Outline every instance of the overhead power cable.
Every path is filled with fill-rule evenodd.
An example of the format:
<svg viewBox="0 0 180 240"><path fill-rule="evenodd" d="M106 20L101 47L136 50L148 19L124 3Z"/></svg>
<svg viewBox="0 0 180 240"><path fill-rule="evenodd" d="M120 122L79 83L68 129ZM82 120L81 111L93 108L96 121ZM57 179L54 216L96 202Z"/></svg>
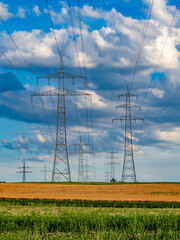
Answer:
<svg viewBox="0 0 180 240"><path fill-rule="evenodd" d="M77 44L76 36L74 28L76 28L74 26L74 22L72 13L71 0L68 0L69 9L71 22L73 36L74 46L75 46L75 50L77 57L78 66L79 66L80 75L82 75L81 66L80 65L79 56Z"/></svg>
<svg viewBox="0 0 180 240"><path fill-rule="evenodd" d="M33 101L31 101L32 105L32 107L35 119L37 125L40 133L43 137L42 131L40 125L38 121L37 115L34 107ZM51 154L48 146L45 140L45 143L46 149L50 157L51 157Z"/></svg>
<svg viewBox="0 0 180 240"><path fill-rule="evenodd" d="M59 57L60 56L62 56L58 43L56 35L54 28L53 20L52 19L49 6L48 1L49 0L45 0L45 3L49 17L50 22L52 30L56 45Z"/></svg>
<svg viewBox="0 0 180 240"><path fill-rule="evenodd" d="M85 81L88 79L86 79L87 78L86 63L85 57L84 42L83 36L82 23L81 17L80 4L80 0L77 0L78 14L78 19L80 32L81 46L83 57L83 61L84 69ZM87 83L85 82L85 84L86 85Z"/></svg>
<svg viewBox="0 0 180 240"><path fill-rule="evenodd" d="M15 69L15 70L23 79L27 80L25 76L20 72L17 70L17 68L6 55L2 50L0 47L0 52L1 54L6 60L13 69Z"/></svg>
<svg viewBox="0 0 180 240"><path fill-rule="evenodd" d="M141 57L143 47L145 39L147 32L149 22L151 15L154 2L154 0L150 3L150 0L149 1L149 6L145 22L144 23L143 31L142 32L141 39L138 49L138 53L137 57L133 71L131 80L130 89L131 90L133 86L134 82L137 69L137 67L139 63L139 61Z"/></svg>
<svg viewBox="0 0 180 240"><path fill-rule="evenodd" d="M30 65L27 61L26 59L21 52L18 46L11 35L11 34L6 24L1 15L0 13L0 19L5 29L8 34L9 37L14 45L20 56L23 60L27 66L30 71L36 76L36 74L33 69L32 69Z"/></svg>
<svg viewBox="0 0 180 240"><path fill-rule="evenodd" d="M26 59L22 54L18 46L10 33L9 29L8 28L1 15L0 14L0 19L7 33L13 44L18 52L19 56L20 56L27 66L28 68L35 77L37 77L36 73L34 71L31 67L27 60ZM45 118L46 121L51 135L53 142L54 140L54 136L53 138L52 132L50 128L50 126L45 110L43 102L41 96L40 97L41 103L43 110L43 111ZM37 86L38 88L39 91L39 86Z"/></svg>
<svg viewBox="0 0 180 240"><path fill-rule="evenodd" d="M155 66L153 73L155 74L157 71L160 61L161 58L166 44L172 28L175 17L177 10L177 9L179 5L179 0L178 0L177 5L174 11L173 15L169 28L166 38L161 51L156 65ZM148 86L148 90L145 95L141 103L141 105L143 104L148 95L150 91L153 80L151 79L149 84ZM169 63L173 60L172 59L172 57L170 61ZM169 65L168 63L168 67Z"/></svg>

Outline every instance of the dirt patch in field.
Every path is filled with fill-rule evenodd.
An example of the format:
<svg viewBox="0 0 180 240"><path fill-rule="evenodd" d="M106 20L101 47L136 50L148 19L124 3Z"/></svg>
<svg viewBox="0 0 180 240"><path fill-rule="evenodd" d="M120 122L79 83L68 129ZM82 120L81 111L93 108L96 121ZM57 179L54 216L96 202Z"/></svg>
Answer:
<svg viewBox="0 0 180 240"><path fill-rule="evenodd" d="M170 202L173 201L180 202L180 184L139 184L105 185L80 185L52 184L24 183L0 183L0 198L23 198L32 199L36 198L41 199L57 199L62 200L66 199L73 200L98 200L121 201L166 201Z"/></svg>

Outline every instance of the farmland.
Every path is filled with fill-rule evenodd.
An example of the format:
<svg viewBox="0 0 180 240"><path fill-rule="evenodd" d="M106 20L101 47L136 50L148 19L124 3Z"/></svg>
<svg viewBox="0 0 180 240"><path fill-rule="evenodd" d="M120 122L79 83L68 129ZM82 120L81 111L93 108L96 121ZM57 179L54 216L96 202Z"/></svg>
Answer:
<svg viewBox="0 0 180 240"><path fill-rule="evenodd" d="M65 240L72 239L95 240L132 239L138 240L151 239L180 239L180 200L179 196L180 184L111 184L107 185L99 184L92 185L84 184L42 184L28 183L24 184L16 183L2 183L0 186L0 239L33 239L61 239Z"/></svg>
<svg viewBox="0 0 180 240"><path fill-rule="evenodd" d="M112 201L163 201L170 202L174 201L176 202L180 202L180 184L119 184L105 185L73 184L49 184L41 183L43 184L33 183L0 183L0 198L11 198L42 199L46 199L69 200L96 200L105 201L103 200Z"/></svg>

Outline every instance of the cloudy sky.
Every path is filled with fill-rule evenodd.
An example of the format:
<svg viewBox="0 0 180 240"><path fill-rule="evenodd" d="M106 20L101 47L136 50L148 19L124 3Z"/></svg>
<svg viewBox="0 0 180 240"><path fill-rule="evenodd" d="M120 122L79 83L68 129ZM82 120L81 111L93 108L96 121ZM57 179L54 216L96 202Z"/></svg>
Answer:
<svg viewBox="0 0 180 240"><path fill-rule="evenodd" d="M15 173L25 160L33 172L27 176L27 181L43 181L43 174L39 171L45 164L52 170L55 141L57 99L53 97L33 97L33 107L31 101L31 95L43 91L47 91L57 87L56 82L49 82L42 78L37 85L37 77L57 72L59 65L58 49L63 58L65 69L69 73L85 75L84 66L85 62L87 74L88 91L92 96L92 104L87 97L66 97L68 150L79 141L79 132L80 130L83 142L93 142L93 151L97 154L91 159L87 158L91 165L95 164L97 181L104 181L104 174L108 169L107 161L108 153L113 147L117 154L119 163L116 168L116 179L121 180L123 159L124 137L124 123L116 122L112 123L113 118L124 116L124 111L116 108L119 104L123 104L123 99L118 100L118 95L125 93L128 84L131 88L131 92L138 95L138 99L132 98L133 103L141 106L140 110L132 109L132 115L145 119L145 123L139 122L133 124L133 132L134 154L137 178L138 181L180 181L180 153L179 149L180 137L180 15L180 0L147 0L75 1L52 1L6 0L0 3L0 136L0 181L21 181L23 176ZM73 180L77 181L78 161L78 156L70 154L70 164ZM68 89L85 90L83 80L77 80L74 85L71 81L65 84ZM80 8L81 22L79 25L78 10L78 1ZM47 2L51 19L50 20L46 4ZM93 110L91 123L91 105ZM51 173L48 174L49 181Z"/></svg>

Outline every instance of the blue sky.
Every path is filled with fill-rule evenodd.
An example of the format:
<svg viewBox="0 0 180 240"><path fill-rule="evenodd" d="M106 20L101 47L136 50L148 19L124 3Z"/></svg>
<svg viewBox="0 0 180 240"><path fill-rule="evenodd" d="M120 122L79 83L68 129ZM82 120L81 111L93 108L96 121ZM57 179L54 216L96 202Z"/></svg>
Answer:
<svg viewBox="0 0 180 240"><path fill-rule="evenodd" d="M118 96L126 91L127 84L132 84L132 92L139 95L138 100L133 100L135 104L141 105L141 110L135 110L132 114L144 118L146 123L133 123L134 154L137 177L137 181L180 181L179 168L180 168L179 153L180 132L179 115L180 80L179 63L180 30L179 26L180 16L178 1L172 0L147 1L149 0L95 1L90 0L85 2L80 1L80 6L87 73L88 91L92 94L93 120L93 132L86 123L86 102L84 98L76 98L78 111L79 127L84 142L88 141L88 134L93 137L95 156L91 163L95 165L97 181L104 181L104 173L107 169L106 160L107 154L111 149L112 143L118 156L119 164L116 170L117 181L121 179L123 159L124 137L124 125L119 123L112 124L112 119L125 114L120 110L116 111L115 107L119 105ZM47 124L39 97L34 100L34 105L40 126L41 133L36 122L31 103L31 94L38 92L36 77L58 71L59 61L58 53L46 7L45 0L35 1L21 0L11 1L0 1L0 15L3 20L0 24L0 122L1 129L0 140L0 168L1 176L0 181L21 181L22 177L15 173L17 167L21 166L23 161L27 161L33 173L26 177L28 181L40 181L44 179L39 170L46 164L51 170L53 162L54 142L51 135L55 138L56 118L55 107L58 99L42 98L49 125ZM49 1L48 2L51 15L59 48L62 54L65 67L68 72L79 74L78 59L83 73L83 56L78 22L77 1L71 1L77 46L77 54L75 48L69 10L67 1ZM75 98L69 98L66 103L67 109L67 132L69 145L76 143L79 137L75 111ZM73 181L77 180L78 157L70 155L70 163ZM40 91L49 91L48 82L44 81L39 84ZM78 89L84 89L83 81L75 84ZM65 86L73 89L72 82ZM88 113L90 116L90 105L88 105ZM55 82L50 87L56 87ZM47 145L50 153L46 150Z"/></svg>

